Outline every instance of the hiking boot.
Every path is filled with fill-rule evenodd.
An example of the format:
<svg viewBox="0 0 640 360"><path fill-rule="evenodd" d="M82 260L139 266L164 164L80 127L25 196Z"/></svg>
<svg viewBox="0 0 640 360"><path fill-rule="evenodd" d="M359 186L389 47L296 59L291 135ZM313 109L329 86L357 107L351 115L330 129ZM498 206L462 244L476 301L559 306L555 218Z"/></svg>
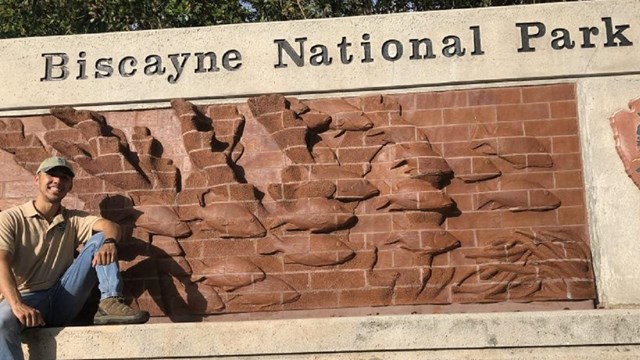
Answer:
<svg viewBox="0 0 640 360"><path fill-rule="evenodd" d="M95 325L129 324L139 324L147 322L149 319L149 312L145 311L136 310L125 304L123 298L119 297L110 297L100 301L98 308L93 321Z"/></svg>

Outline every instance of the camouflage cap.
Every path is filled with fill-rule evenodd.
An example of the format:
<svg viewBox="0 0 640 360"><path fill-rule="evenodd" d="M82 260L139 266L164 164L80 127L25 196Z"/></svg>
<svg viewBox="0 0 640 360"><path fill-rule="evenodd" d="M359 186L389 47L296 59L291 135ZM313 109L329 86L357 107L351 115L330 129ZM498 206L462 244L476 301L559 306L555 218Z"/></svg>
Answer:
<svg viewBox="0 0 640 360"><path fill-rule="evenodd" d="M60 157L55 156L44 160L39 166L36 173L44 172L48 172L50 170L54 168L59 167L63 168L67 170L70 176L74 177L75 174L71 166L65 159Z"/></svg>

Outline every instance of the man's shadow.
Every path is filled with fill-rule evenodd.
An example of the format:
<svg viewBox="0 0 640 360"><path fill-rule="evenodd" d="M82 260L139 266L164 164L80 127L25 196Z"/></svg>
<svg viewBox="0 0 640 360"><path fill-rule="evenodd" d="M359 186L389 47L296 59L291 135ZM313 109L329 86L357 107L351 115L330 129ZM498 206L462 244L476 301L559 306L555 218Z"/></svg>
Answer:
<svg viewBox="0 0 640 360"><path fill-rule="evenodd" d="M100 204L100 209L102 216L121 225L123 231L122 240L118 245L118 260L135 263L121 272L124 283L124 295L127 303L135 307L154 307L156 315L159 311L173 322L194 322L201 321L206 311L206 299L199 291L196 284L191 281L191 276L176 259L185 259L181 256L173 256L154 244L152 236L148 236L149 241L133 236L133 231L137 218L143 214L134 208L130 198L118 194L104 199ZM97 285L79 314L70 325L92 325L94 315L98 308L100 294ZM179 285L182 291L177 290ZM139 304L144 301L148 303Z"/></svg>
<svg viewBox="0 0 640 360"><path fill-rule="evenodd" d="M42 359L49 359L53 360L57 359L57 345L56 338L58 334L63 328L33 328L27 329L21 334L22 341L27 347L23 346L23 350L25 350L25 355L28 354L27 358L31 360Z"/></svg>
<svg viewBox="0 0 640 360"><path fill-rule="evenodd" d="M184 257L171 256L151 242L145 242L132 236L127 244L127 251L123 251L122 260L131 261L142 255L142 259L122 272L125 285L125 294L127 298L140 299L147 293L144 299L152 299L156 307L173 322L194 322L201 321L206 310L206 299L199 291L196 284L191 281L191 273L186 271L180 263L176 260ZM129 247L137 250L130 251ZM182 291L177 290L179 286Z"/></svg>

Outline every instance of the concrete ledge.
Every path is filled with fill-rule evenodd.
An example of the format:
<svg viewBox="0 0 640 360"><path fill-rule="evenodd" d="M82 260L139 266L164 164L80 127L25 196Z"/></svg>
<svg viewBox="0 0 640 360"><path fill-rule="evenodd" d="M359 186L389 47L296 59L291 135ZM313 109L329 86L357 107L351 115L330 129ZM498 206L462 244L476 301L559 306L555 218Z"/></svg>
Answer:
<svg viewBox="0 0 640 360"><path fill-rule="evenodd" d="M312 359L417 359L436 354L438 358L551 358L560 355L589 359L604 358L628 359L640 357L640 309L619 310L586 310L572 311L389 316L195 323L155 324L131 326L74 327L27 330L23 336L25 351L30 354L30 359L147 359L214 358L221 357L263 359L287 358Z"/></svg>

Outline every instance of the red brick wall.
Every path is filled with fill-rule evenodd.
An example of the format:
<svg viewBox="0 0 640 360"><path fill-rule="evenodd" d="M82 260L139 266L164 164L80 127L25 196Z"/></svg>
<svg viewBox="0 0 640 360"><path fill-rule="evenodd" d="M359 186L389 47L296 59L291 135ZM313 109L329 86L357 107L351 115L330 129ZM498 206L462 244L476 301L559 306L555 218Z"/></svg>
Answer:
<svg viewBox="0 0 640 360"><path fill-rule="evenodd" d="M455 200L462 213L459 217L449 217L444 227L462 241L463 247L450 253L449 264L456 267L456 273L467 267L473 268L478 262L463 256L475 249L489 246L510 231L529 229L534 231L557 230L572 232L576 239L588 240L586 229L586 214L577 119L577 108L574 84L558 84L542 86L501 88L408 95L399 96L406 118L417 125L427 133L432 144L437 147L454 169L465 169L469 166L470 158L479 155L469 150L469 140L478 124L498 125L512 136L520 135L534 137L543 144L553 161L553 167L517 169L499 160L493 161L502 172L500 179L520 179L537 182L561 199L561 206L552 211L538 212L521 212L478 210L478 198L486 188L482 181L471 185L455 179L445 189ZM550 285L547 289L525 296L528 301L561 297L561 293L549 290L563 282L569 285L559 287L566 290L566 299L594 298L593 274L588 270L581 276L569 279L563 278L561 269L553 268L550 272L554 274L546 278ZM585 249L572 256L567 254L563 261L582 265L586 258L581 254L588 253ZM490 297L503 300L515 300L507 292ZM473 296L459 301L477 301L477 297ZM477 279L478 284L487 283L487 280ZM559 247L566 251L566 243Z"/></svg>
<svg viewBox="0 0 640 360"><path fill-rule="evenodd" d="M55 141L74 142L94 151L91 159L74 157L79 172L74 191L65 204L97 212L124 224L132 236L119 248L128 297L157 316L202 315L253 312L406 305L595 300L594 283L588 244L574 84L553 85L369 96L315 101L264 97L241 104L199 106L200 116L186 103L174 103L173 109L101 113L108 125L94 141L76 120L89 115L67 111L44 117L4 118L0 134L6 139L0 157L6 169L0 176L0 210L33 197L32 172L38 160L31 135L41 139L46 153L60 152L72 157L74 150ZM340 206L336 213L352 216L356 221L337 221L337 229L306 228L294 230L292 224L321 215L310 210L315 204ZM261 223L265 233L239 236L249 223L223 230L213 214L220 210L223 217L237 210ZM338 120L352 121L357 129L341 132ZM185 223L192 234L176 234L178 226L166 226ZM118 135L128 143L130 154L118 148ZM158 143L149 148L150 135L133 127L146 127ZM331 125L314 127L314 121L331 117ZM25 126L22 138L14 125L18 120ZM377 194L362 195L373 187ZM297 210L304 215L290 220ZM305 199L321 199L312 204Z"/></svg>

